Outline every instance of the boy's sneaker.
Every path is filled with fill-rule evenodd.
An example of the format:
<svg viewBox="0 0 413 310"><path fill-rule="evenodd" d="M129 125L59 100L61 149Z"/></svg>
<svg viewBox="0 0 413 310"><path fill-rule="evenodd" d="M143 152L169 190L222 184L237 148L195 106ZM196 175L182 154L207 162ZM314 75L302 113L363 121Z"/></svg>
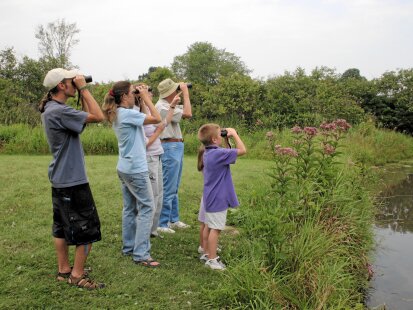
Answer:
<svg viewBox="0 0 413 310"><path fill-rule="evenodd" d="M157 230L157 232L164 233L175 233L175 230L172 229L167 227L158 227Z"/></svg>
<svg viewBox="0 0 413 310"><path fill-rule="evenodd" d="M225 270L226 268L226 267L220 260L220 259L218 255L217 257L213 259L208 259L204 265L214 270Z"/></svg>
<svg viewBox="0 0 413 310"><path fill-rule="evenodd" d="M205 253L204 249L200 246L198 248L198 252L199 254L203 254ZM219 245L218 245L217 249L217 253L220 253L221 251L221 249Z"/></svg>
<svg viewBox="0 0 413 310"><path fill-rule="evenodd" d="M202 254L199 259L203 262L204 262L204 263L208 261L208 254Z"/></svg>
<svg viewBox="0 0 413 310"><path fill-rule="evenodd" d="M182 229L189 228L190 226L181 221L176 221L178 222L170 223L170 227L173 228L178 228Z"/></svg>
<svg viewBox="0 0 413 310"><path fill-rule="evenodd" d="M219 259L219 261L218 261L221 266L225 269L226 267L226 265L222 262L223 261Z"/></svg>

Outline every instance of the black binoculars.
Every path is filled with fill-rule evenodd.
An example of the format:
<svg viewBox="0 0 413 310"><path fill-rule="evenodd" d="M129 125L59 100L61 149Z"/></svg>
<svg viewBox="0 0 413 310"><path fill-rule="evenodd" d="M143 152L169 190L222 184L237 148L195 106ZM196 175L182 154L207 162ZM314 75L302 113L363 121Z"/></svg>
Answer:
<svg viewBox="0 0 413 310"><path fill-rule="evenodd" d="M189 90L190 89L192 88L192 83L186 83L186 84ZM178 91L180 91L180 85L178 85L177 90Z"/></svg>
<svg viewBox="0 0 413 310"><path fill-rule="evenodd" d="M227 131L226 129L221 129L221 134L220 132L221 137L227 137L228 132Z"/></svg>
<svg viewBox="0 0 413 310"><path fill-rule="evenodd" d="M91 83L93 81L92 76L88 75L84 75L84 76L86 83ZM75 83L74 83L72 79L72 84L76 87Z"/></svg>
<svg viewBox="0 0 413 310"><path fill-rule="evenodd" d="M135 94L139 94L139 90L137 89L136 89L132 92ZM147 92L152 92L152 88L150 87L149 86L147 90L149 91Z"/></svg>

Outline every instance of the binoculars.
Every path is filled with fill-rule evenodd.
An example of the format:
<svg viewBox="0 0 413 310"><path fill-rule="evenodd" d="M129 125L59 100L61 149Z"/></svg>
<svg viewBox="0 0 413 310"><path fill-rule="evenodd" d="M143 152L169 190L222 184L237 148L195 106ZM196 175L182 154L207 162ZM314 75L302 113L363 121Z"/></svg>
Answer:
<svg viewBox="0 0 413 310"><path fill-rule="evenodd" d="M91 83L93 81L92 76L88 75L84 75L84 76L86 83ZM72 79L72 82L73 86L77 87L76 86L75 84Z"/></svg>
<svg viewBox="0 0 413 310"><path fill-rule="evenodd" d="M135 94L139 94L139 90L137 89L136 89L132 92ZM150 87L148 87L148 92L152 92L152 88Z"/></svg>
<svg viewBox="0 0 413 310"><path fill-rule="evenodd" d="M186 84L189 90L190 89L192 88L192 83L186 83ZM178 85L177 90L178 91L180 91L180 85Z"/></svg>

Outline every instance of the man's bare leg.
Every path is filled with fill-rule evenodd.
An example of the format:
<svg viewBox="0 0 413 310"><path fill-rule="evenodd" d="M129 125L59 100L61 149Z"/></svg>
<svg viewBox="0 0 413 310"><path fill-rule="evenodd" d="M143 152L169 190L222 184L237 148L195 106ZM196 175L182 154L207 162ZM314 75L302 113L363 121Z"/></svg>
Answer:
<svg viewBox="0 0 413 310"><path fill-rule="evenodd" d="M61 273L67 273L71 272L71 269L68 256L68 252L69 252L67 243L65 239L59 238L54 238L54 242L57 256L58 268L58 272Z"/></svg>
<svg viewBox="0 0 413 310"><path fill-rule="evenodd" d="M78 278L82 277L84 273L84 269L87 258L92 246L92 244L87 244L85 245L80 245L76 246L75 252L75 256L74 265L72 271L72 277Z"/></svg>

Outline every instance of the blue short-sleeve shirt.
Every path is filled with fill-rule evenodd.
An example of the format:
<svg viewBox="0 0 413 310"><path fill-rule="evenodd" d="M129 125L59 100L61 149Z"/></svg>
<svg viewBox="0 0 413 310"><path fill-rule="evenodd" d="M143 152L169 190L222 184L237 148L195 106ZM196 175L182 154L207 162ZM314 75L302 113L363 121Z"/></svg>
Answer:
<svg viewBox="0 0 413 310"><path fill-rule="evenodd" d="M146 158L146 146L143 125L146 116L145 114L133 109L128 109L119 107L117 110L117 116L112 126L118 139L119 155L117 170L123 173L132 174L148 171L148 168Z"/></svg>
<svg viewBox="0 0 413 310"><path fill-rule="evenodd" d="M42 121L51 153L52 153L53 159L49 166L48 173L49 179L53 187L58 188L65 188L87 183L88 181L85 168L83 148L80 139L80 134L84 129L88 113L83 111L76 110L71 107L59 102L52 100L45 104L45 110L41 116Z"/></svg>

